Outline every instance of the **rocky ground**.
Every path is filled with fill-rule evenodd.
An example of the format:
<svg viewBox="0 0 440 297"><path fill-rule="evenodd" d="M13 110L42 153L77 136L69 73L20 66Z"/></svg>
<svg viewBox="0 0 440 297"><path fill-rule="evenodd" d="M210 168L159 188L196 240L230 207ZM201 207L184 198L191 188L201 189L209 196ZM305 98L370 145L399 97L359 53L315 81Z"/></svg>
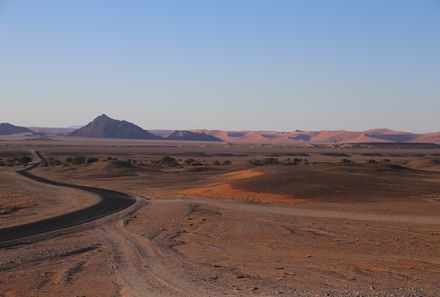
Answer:
<svg viewBox="0 0 440 297"><path fill-rule="evenodd" d="M351 157L357 164L340 162L341 157L331 161L310 154L309 161L317 164L250 166L245 156L240 164L237 157L230 166L218 165L196 170L192 167L175 168L155 164L144 166L106 161L82 165L40 167L31 172L52 179L103 187L137 195L137 202L126 210L95 221L58 232L32 237L16 245L0 247L0 296L336 296L439 296L440 254L440 175L430 157L420 161L420 156L394 158L390 164L368 162L364 159ZM96 197L76 190L40 184L18 176L12 168L1 168L0 173L2 197L17 197L1 199L3 209L16 208L0 214L2 226L33 221L92 203Z"/></svg>

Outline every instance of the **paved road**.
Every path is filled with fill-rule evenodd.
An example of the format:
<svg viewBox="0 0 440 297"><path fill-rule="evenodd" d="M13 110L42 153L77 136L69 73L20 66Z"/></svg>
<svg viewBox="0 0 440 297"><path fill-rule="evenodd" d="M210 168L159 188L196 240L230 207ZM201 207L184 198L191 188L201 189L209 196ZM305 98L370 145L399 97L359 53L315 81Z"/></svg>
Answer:
<svg viewBox="0 0 440 297"><path fill-rule="evenodd" d="M5 242L43 233L57 230L78 225L84 223L92 221L117 212L127 208L133 204L137 199L124 193L98 188L71 184L55 181L31 174L30 170L34 168L38 163L39 162L17 173L35 181L51 185L72 188L92 193L97 195L101 198L99 202L89 207L54 217L30 223L0 229L0 242ZM44 157L38 152L34 152L39 159L44 160Z"/></svg>

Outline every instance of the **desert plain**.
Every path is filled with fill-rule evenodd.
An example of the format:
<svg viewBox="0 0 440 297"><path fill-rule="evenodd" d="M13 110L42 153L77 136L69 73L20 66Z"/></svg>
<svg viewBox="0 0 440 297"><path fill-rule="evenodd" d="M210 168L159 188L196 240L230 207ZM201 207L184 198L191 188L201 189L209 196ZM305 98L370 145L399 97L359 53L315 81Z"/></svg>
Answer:
<svg viewBox="0 0 440 297"><path fill-rule="evenodd" d="M0 297L23 296L349 296L440 296L440 147L418 144L297 145L266 144L233 144L212 142L67 138L27 139L2 137L0 143ZM126 201L123 207L85 212L101 202L107 194ZM69 224L51 218L65 218L71 212L79 215L69 216Z"/></svg>

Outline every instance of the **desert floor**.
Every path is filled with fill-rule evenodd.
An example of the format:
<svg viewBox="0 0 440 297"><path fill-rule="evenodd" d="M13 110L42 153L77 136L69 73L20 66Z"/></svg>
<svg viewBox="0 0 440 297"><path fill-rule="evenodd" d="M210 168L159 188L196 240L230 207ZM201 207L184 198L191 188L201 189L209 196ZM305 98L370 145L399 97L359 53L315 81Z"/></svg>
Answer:
<svg viewBox="0 0 440 297"><path fill-rule="evenodd" d="M0 159L6 160L24 155L35 156L35 152L41 152L44 160L30 172L34 175L65 183L110 189L136 197L136 202L126 209L86 223L24 238L11 243L0 238L0 296L440 296L440 149L414 147L364 148L321 146L296 147L284 146L232 145L211 143L166 143L155 141L72 140L61 138L50 140L0 140ZM98 196L81 190L47 184L31 180L17 173L25 166L16 164L12 166L0 166L0 229L31 223L91 206L100 201ZM80 156L99 159L89 163L68 161Z"/></svg>

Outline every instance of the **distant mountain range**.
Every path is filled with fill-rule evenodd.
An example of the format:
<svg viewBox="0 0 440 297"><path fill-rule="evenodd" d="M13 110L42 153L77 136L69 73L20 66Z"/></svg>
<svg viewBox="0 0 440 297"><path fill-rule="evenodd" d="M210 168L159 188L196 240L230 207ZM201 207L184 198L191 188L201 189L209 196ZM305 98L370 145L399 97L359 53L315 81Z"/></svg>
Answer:
<svg viewBox="0 0 440 297"><path fill-rule="evenodd" d="M208 135L203 132L179 131L173 131L169 134L165 135L158 135L145 130L138 126L129 122L117 120L111 118L104 114L103 114L85 126L74 131L68 134L70 136L84 137L101 138L114 138L137 139L153 139L174 140L197 141L223 141L215 136Z"/></svg>
<svg viewBox="0 0 440 297"><path fill-rule="evenodd" d="M95 119L85 126L78 129L70 128L28 128L16 126L6 123L0 124L0 135L8 135L27 132L45 133L50 136L65 135L63 136L98 138L146 139L158 140L193 141L220 141L230 143L250 143L273 144L330 144L353 143L431 143L440 144L440 132L432 133L418 134L400 131L395 131L387 129L378 129L363 131L330 130L316 131L307 131L297 130L289 132L267 131L234 131L212 130L146 130L132 123L113 119L104 114Z"/></svg>
<svg viewBox="0 0 440 297"><path fill-rule="evenodd" d="M17 126L7 123L0 123L0 135L10 135L14 134L31 132L33 131L29 129L24 127Z"/></svg>
<svg viewBox="0 0 440 297"><path fill-rule="evenodd" d="M85 126L74 131L69 134L69 136L85 137L100 138L113 138L136 139L160 139L160 137L153 134L147 131L136 125L126 121L122 121L113 119L104 114L97 117L91 122Z"/></svg>
<svg viewBox="0 0 440 297"><path fill-rule="evenodd" d="M212 135L210 135L204 132L181 131L180 131L175 131L165 138L171 140L175 140L204 141L223 141L223 140Z"/></svg>

